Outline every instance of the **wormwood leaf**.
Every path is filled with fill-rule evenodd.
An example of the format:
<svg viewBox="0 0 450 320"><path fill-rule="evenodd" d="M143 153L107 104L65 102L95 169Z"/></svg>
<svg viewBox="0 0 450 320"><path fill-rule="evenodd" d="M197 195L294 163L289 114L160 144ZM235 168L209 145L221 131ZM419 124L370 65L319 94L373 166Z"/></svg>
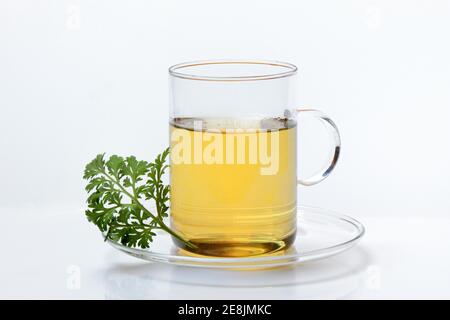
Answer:
<svg viewBox="0 0 450 320"><path fill-rule="evenodd" d="M105 154L99 154L90 162L85 167L83 178L87 180L85 189L88 193L87 202L88 208L85 212L87 219L98 227L107 239L119 242L126 246L148 248L156 235L155 230L160 229L164 230L190 247L196 247L172 230L164 223L163 219L168 213L168 203L170 199L170 186L163 183L162 178L168 168L166 161L169 154L169 149L165 149L153 162L138 160L133 155L125 158L113 154L105 161ZM141 203L141 199L154 201L156 206L156 214L154 214Z"/></svg>
<svg viewBox="0 0 450 320"><path fill-rule="evenodd" d="M88 180L96 176L101 173L101 170L104 169L105 162L104 161L104 154L101 154L97 155L95 159L94 159L86 165L83 178Z"/></svg>
<svg viewBox="0 0 450 320"><path fill-rule="evenodd" d="M106 164L109 174L116 178L118 181L123 176L123 172L125 164L125 163L123 158L116 155L112 155L109 159L106 163Z"/></svg>
<svg viewBox="0 0 450 320"><path fill-rule="evenodd" d="M88 193L90 192L94 189L102 186L106 181L107 180L103 177L95 177L97 178L92 178L88 184L86 185L85 189Z"/></svg>
<svg viewBox="0 0 450 320"><path fill-rule="evenodd" d="M131 184L136 183L140 181L142 181L143 177L147 173L150 166L149 162L143 161L139 161L133 156L131 156L126 158L126 164L124 168L124 173L131 178Z"/></svg>
<svg viewBox="0 0 450 320"><path fill-rule="evenodd" d="M161 179L165 172L169 167L166 163L167 158L169 154L169 148L166 148L161 154L157 156L148 174L148 176L154 187L153 193L148 193L147 195L151 194L151 198L155 200L157 211L158 217L163 218L168 216L168 206L167 204L170 199L169 195L170 189L170 185L164 185Z"/></svg>

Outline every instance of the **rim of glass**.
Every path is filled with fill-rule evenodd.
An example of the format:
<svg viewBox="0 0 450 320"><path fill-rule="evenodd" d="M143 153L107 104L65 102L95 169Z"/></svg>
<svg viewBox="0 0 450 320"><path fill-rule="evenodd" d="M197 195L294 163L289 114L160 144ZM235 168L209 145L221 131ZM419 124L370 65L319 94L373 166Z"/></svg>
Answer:
<svg viewBox="0 0 450 320"><path fill-rule="evenodd" d="M174 77L185 79L203 81L246 81L267 80L287 77L297 74L298 69L295 65L286 62L267 60L202 60L198 61L185 62L174 65L169 68L169 74ZM182 69L192 67L212 65L216 65L221 64L239 65L237 64L264 65L274 67L281 67L286 69L286 71L261 74L253 74L238 76L206 76L193 73L183 72Z"/></svg>

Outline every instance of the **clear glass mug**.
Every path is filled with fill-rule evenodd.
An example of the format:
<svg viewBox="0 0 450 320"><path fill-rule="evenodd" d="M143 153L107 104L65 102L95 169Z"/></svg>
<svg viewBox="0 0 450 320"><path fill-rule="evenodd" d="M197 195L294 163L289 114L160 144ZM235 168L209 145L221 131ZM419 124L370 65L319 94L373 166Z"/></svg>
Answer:
<svg viewBox="0 0 450 320"><path fill-rule="evenodd" d="M171 195L171 227L195 244L197 249L188 248L174 238L176 244L189 253L213 256L242 257L270 253L288 248L294 241L296 236L297 184L309 186L318 183L328 176L335 166L339 156L340 140L338 129L330 118L321 112L313 109L297 109L295 102L295 77L298 69L293 64L271 61L228 61L204 61L178 64L170 68L170 126L171 166L170 173ZM330 162L310 178L297 180L297 128L299 115L310 115L322 121L330 132L334 145L334 152Z"/></svg>

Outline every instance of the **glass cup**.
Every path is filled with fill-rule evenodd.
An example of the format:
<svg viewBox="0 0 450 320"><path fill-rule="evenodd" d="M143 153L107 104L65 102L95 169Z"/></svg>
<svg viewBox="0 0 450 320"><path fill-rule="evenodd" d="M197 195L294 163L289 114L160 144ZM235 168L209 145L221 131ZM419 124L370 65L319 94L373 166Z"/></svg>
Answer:
<svg viewBox="0 0 450 320"><path fill-rule="evenodd" d="M297 109L295 102L297 67L289 63L270 61L225 61L203 61L178 64L170 68L170 126L171 166L170 173L171 195L171 227L196 245L196 249L188 248L174 238L176 245L190 254L226 257L243 257L271 253L288 248L294 242L296 234L297 184L309 186L318 183L328 176L335 166L339 156L340 140L338 129L330 118L318 110L308 109ZM297 179L297 128L300 115L310 115L322 121L331 134L334 151L331 161L313 176L302 180Z"/></svg>

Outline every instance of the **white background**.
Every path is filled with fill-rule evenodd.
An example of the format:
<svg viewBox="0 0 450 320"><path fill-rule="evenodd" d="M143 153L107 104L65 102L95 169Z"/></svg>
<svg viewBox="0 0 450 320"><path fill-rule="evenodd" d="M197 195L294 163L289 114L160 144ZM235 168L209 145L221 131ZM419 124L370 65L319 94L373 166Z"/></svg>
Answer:
<svg viewBox="0 0 450 320"><path fill-rule="evenodd" d="M267 59L292 62L300 68L299 88L301 104L322 109L335 120L341 131L343 147L340 162L336 170L325 182L313 187L300 189L300 202L344 212L365 221L396 218L417 221L416 227L431 218L438 225L450 215L450 125L450 0L351 1L239 0L218 1L196 0L134 1L98 0L89 1L1 0L0 5L0 201L2 226L11 225L24 233L26 239L35 241L50 228L39 216L42 212L52 212L60 216L79 215L79 224L68 226L54 221L54 229L74 228L71 232L80 237L93 236L96 230L83 221L84 191L81 177L84 164L100 152L114 153L151 159L167 145L168 93L167 67L175 63L193 60L230 58ZM312 168L321 154L314 149L314 125L310 124L302 132L301 158ZM40 297L38 292L19 289L15 295L10 287L0 293L4 296ZM4 272L18 267L17 252L13 245ZM31 243L20 240L18 247L26 251ZM45 229L30 228L30 221L36 221ZM13 239L2 239L1 246L12 245ZM64 274L69 261L65 261L58 270ZM428 238L418 231L417 237Z"/></svg>

